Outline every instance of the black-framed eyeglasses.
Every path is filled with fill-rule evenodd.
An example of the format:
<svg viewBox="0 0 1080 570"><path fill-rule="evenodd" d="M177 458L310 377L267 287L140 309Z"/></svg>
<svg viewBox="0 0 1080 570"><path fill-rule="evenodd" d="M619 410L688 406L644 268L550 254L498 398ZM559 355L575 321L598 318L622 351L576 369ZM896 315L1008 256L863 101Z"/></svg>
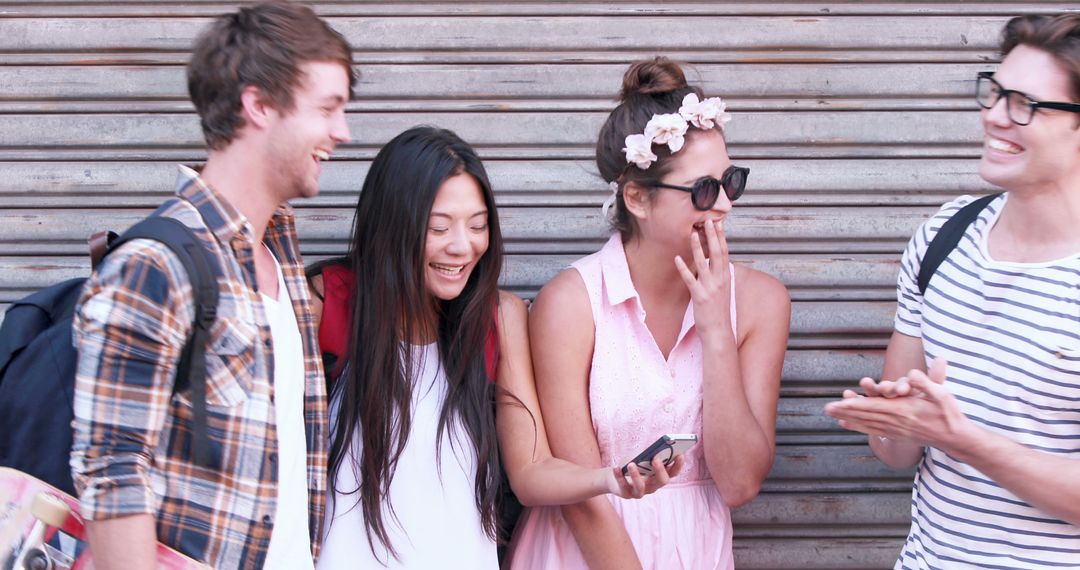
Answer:
<svg viewBox="0 0 1080 570"><path fill-rule="evenodd" d="M1007 115L1012 122L1021 126L1029 125L1037 109L1049 109L1080 113L1080 103L1038 101L1022 92L1004 88L994 79L991 72L978 72L976 83L976 101L983 109L991 109L1001 98L1005 98Z"/></svg>
<svg viewBox="0 0 1080 570"><path fill-rule="evenodd" d="M696 209L704 211L711 209L715 204L722 188L730 201L734 202L743 194L750 169L746 167L742 167L731 165L723 174L720 179L707 176L697 179L691 187L659 183L652 184L656 187L679 190L691 193L692 202Z"/></svg>

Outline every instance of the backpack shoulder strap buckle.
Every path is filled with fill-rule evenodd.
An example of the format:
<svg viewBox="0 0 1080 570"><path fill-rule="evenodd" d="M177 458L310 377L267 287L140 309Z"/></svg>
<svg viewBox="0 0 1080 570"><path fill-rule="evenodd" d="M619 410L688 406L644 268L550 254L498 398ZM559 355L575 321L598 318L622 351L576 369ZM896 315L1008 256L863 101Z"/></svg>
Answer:
<svg viewBox="0 0 1080 570"><path fill-rule="evenodd" d="M110 248L111 244L118 238L118 234L112 231L103 230L96 232L89 236L88 240L88 244L90 252L91 266L92 270L96 269Z"/></svg>

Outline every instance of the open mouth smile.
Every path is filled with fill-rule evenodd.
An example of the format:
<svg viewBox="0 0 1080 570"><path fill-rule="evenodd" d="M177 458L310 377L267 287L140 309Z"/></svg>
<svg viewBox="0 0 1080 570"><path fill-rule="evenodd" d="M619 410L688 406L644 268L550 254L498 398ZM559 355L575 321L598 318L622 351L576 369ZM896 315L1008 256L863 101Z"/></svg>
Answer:
<svg viewBox="0 0 1080 570"><path fill-rule="evenodd" d="M441 274L451 277L456 277L460 275L465 267L464 265L445 265L432 262L429 265L436 271Z"/></svg>
<svg viewBox="0 0 1080 570"><path fill-rule="evenodd" d="M986 146L990 149L1010 154L1018 154L1022 152L1023 148L1011 142L995 138L987 138Z"/></svg>

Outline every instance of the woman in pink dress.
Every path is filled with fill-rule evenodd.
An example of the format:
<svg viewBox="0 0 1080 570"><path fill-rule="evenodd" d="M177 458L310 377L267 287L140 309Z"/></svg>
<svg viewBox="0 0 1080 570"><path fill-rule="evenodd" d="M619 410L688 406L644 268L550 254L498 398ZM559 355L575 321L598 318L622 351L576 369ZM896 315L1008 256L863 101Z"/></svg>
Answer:
<svg viewBox="0 0 1080 570"><path fill-rule="evenodd" d="M775 277L729 262L723 223L745 185L748 169L733 165L727 153L723 126L730 118L722 101L688 85L680 66L664 57L633 64L625 74L620 103L607 119L597 141L597 165L612 189L614 235L601 250L575 263L543 288L531 310L530 335L537 387L553 455L587 467L622 465L663 434L694 433L701 442L686 453L683 470L667 486L637 502L602 495L572 506L531 508L520 522L513 546L511 569L635 568L690 569L733 568L730 509L754 499L774 459L776 405L790 316L790 301L785 288Z"/></svg>

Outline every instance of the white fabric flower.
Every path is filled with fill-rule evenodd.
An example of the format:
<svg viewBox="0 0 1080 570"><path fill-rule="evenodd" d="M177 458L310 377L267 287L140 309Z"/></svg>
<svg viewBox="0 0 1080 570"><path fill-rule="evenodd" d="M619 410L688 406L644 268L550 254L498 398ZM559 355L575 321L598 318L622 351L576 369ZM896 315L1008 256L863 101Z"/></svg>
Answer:
<svg viewBox="0 0 1080 570"><path fill-rule="evenodd" d="M730 114L725 111L726 105L719 97L708 98L700 102L696 94L690 93L685 96L682 105L679 110L679 115L696 127L702 129L711 129L718 124L722 130L724 125L731 120Z"/></svg>
<svg viewBox="0 0 1080 570"><path fill-rule="evenodd" d="M682 149L685 143L685 135L690 125L705 130L718 126L722 128L732 118L726 111L726 105L718 96L701 101L695 93L685 95L678 113L662 114L655 114L647 124L644 133L626 136L624 151L628 163L634 163L640 169L645 170L659 158L652 151L652 144L666 144L672 154Z"/></svg>
<svg viewBox="0 0 1080 570"><path fill-rule="evenodd" d="M607 198L602 205L602 214L604 219L607 220L612 219L609 215L610 208L614 206L617 200L619 189L619 183L616 181L611 181L609 186L611 193Z"/></svg>
<svg viewBox="0 0 1080 570"><path fill-rule="evenodd" d="M731 121L732 117L730 113L726 112L726 104L719 98L710 98L703 103L715 105L715 109L713 119L719 127L723 130L726 124Z"/></svg>
<svg viewBox="0 0 1080 570"><path fill-rule="evenodd" d="M634 163L639 169L646 170L658 157L651 151L652 141L646 135L640 134L630 135L625 138L625 146L622 150L625 152L628 163Z"/></svg>
<svg viewBox="0 0 1080 570"><path fill-rule="evenodd" d="M684 136L689 126L686 120L680 115L676 113L654 115L645 128L644 135L656 144L666 144L672 153L680 151L684 144Z"/></svg>

